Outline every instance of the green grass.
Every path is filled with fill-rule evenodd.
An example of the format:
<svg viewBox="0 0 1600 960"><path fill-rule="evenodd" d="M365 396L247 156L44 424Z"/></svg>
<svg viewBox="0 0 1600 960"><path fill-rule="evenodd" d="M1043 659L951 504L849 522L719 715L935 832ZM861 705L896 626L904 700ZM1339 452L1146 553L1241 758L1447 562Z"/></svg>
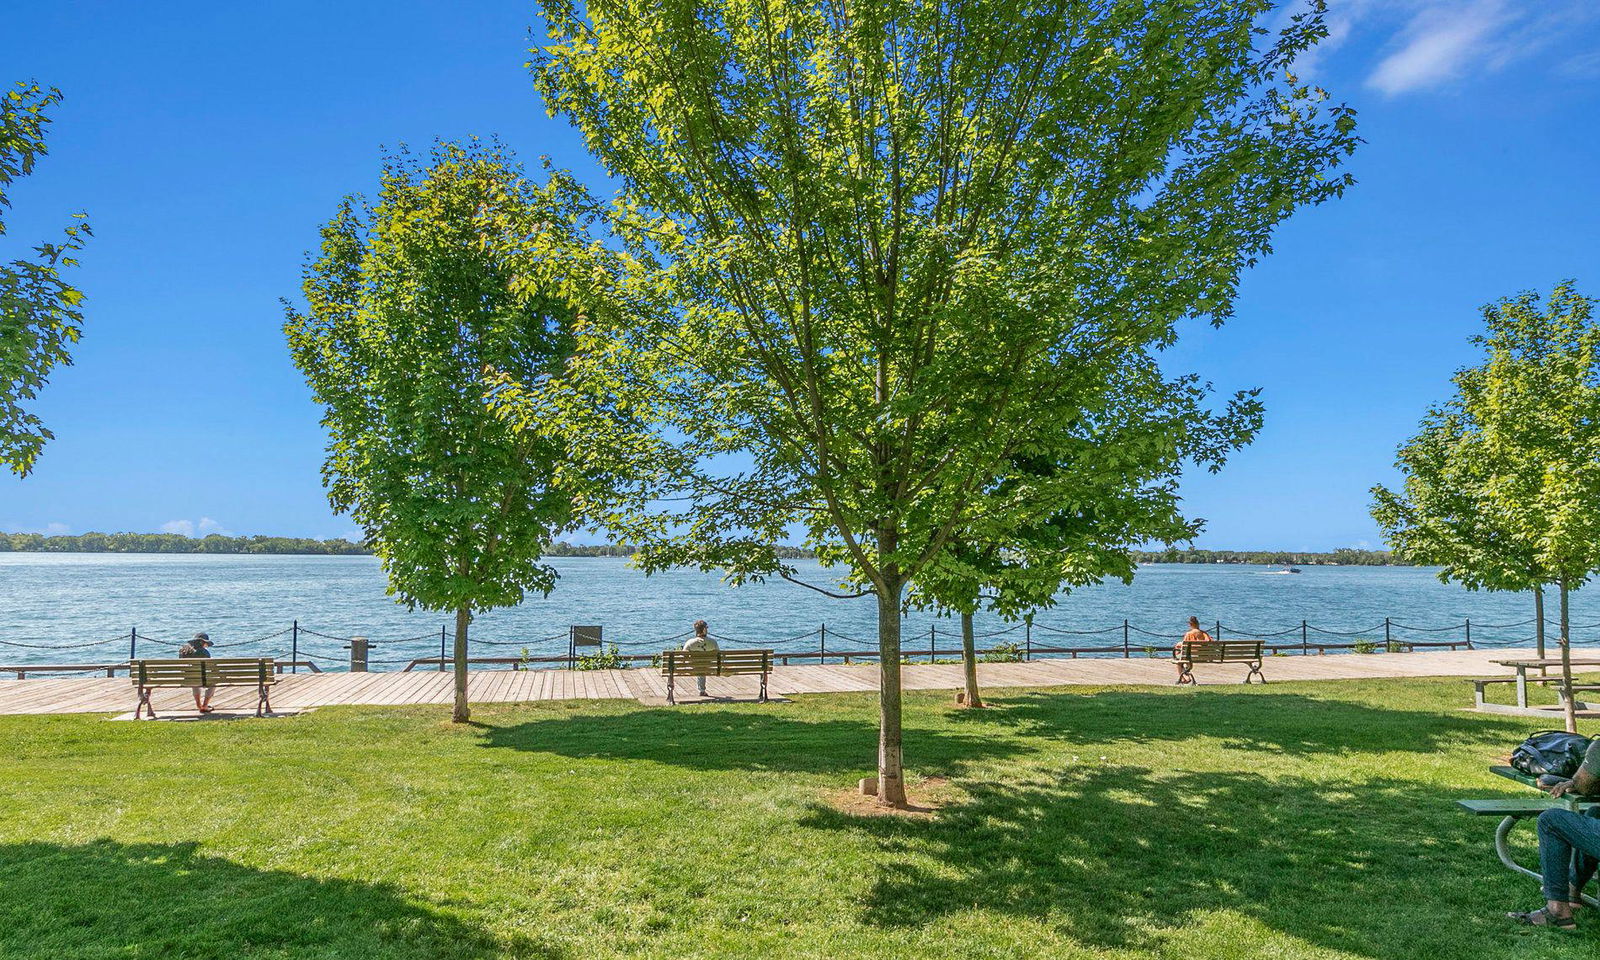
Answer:
<svg viewBox="0 0 1600 960"><path fill-rule="evenodd" d="M950 778L951 803L933 820L866 817L837 812L824 799L871 770L876 704L869 696L813 696L782 704L651 709L617 703L479 707L474 726L452 728L439 709L326 709L299 718L195 724L113 723L90 717L0 717L0 958L248 958L728 957L1503 958L1519 960L1594 955L1600 920L1571 935L1510 927L1501 912L1538 903L1536 885L1501 869L1490 850L1493 823L1455 811L1453 798L1526 795L1484 770L1538 722L1463 713L1471 687L1452 680L1052 692L995 691L990 711L957 711L943 693L908 697L907 760L916 774Z"/></svg>

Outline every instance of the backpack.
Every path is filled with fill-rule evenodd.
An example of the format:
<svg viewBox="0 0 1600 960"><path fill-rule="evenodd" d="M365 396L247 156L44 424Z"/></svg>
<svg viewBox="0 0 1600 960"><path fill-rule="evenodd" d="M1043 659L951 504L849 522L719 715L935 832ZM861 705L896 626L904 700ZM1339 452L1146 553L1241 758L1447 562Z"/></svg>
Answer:
<svg viewBox="0 0 1600 960"><path fill-rule="evenodd" d="M1574 775L1583 761L1591 742L1590 738L1577 734L1560 731L1543 731L1534 734L1513 750L1510 759L1510 765L1517 770L1531 776L1552 775L1568 779Z"/></svg>

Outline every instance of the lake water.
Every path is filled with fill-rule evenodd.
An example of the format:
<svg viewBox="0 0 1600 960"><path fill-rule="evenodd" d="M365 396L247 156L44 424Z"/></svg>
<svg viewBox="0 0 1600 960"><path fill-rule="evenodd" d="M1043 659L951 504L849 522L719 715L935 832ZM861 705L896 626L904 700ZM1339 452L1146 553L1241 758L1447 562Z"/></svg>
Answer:
<svg viewBox="0 0 1600 960"><path fill-rule="evenodd" d="M360 634L375 640L374 669L394 669L411 657L437 655L442 614L406 610L386 595L386 581L375 557L240 556L0 553L0 645L0 663L95 662L126 658L128 631L138 627L142 655L159 655L200 629L224 646L219 655L288 654L290 622L300 621L300 650L334 668L348 657L339 638ZM1035 617L1034 644L1097 646L1122 642L1122 620L1130 621L1133 647L1169 644L1191 613L1208 625L1220 620L1224 637L1292 630L1285 640L1298 640L1301 620L1309 621L1311 642L1348 642L1318 629L1382 640L1384 617L1393 618L1396 639L1460 638L1459 625L1470 617L1474 643L1512 645L1532 638L1532 601L1529 595L1476 593L1438 582L1431 570L1405 567L1308 567L1299 575L1276 574L1263 567L1235 565L1154 565L1141 567L1133 585L1107 584L1074 592ZM628 653L654 652L700 617L709 621L712 633L734 641L795 650L817 650L819 624L827 624L829 650L867 649L875 645L875 609L872 599L835 600L783 581L733 588L711 575L682 570L647 577L614 558L565 558L552 561L562 576L552 596L481 615L473 623L474 655L565 654L570 624L597 624ZM958 623L915 612L906 621L906 647L926 649L931 625L942 650L957 645ZM1575 638L1600 636L1582 596L1574 595ZM986 634L1010 626L991 616L980 616L977 630ZM800 562L801 571L817 583L827 579L815 563ZM1002 639L1022 641L1021 628Z"/></svg>

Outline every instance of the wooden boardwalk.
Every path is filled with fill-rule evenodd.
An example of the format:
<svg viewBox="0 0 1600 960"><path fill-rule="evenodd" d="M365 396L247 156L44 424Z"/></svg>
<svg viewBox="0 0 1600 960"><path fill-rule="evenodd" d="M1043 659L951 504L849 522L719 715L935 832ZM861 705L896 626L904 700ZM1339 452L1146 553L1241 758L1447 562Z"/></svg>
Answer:
<svg viewBox="0 0 1600 960"><path fill-rule="evenodd" d="M470 673L469 689L474 703L499 703L556 700L633 700L648 704L665 703L665 681L653 670L639 668L624 670L483 670ZM1532 655L1532 650L1483 650L1362 655L1290 656L1267 658L1264 668L1270 681L1449 676L1491 676L1512 674L1491 661ZM285 674L272 694L274 708L286 712L324 706L449 704L452 697L452 674L435 672ZM1041 659L1026 663L980 664L980 683L986 688L1091 685L1172 685L1176 671L1168 659ZM128 678L78 677L0 680L0 714L121 713L131 711L135 698ZM877 689L876 664L777 666L768 686L774 696L843 692L871 692ZM904 665L903 680L906 690L958 689L962 683L959 665ZM254 712L255 688L221 688L212 702L219 713ZM756 677L710 679L711 696L753 700L759 687ZM194 715L192 699L187 689L155 690L152 700L159 714ZM1237 663L1199 666L1195 673L1201 685L1237 684L1246 668Z"/></svg>

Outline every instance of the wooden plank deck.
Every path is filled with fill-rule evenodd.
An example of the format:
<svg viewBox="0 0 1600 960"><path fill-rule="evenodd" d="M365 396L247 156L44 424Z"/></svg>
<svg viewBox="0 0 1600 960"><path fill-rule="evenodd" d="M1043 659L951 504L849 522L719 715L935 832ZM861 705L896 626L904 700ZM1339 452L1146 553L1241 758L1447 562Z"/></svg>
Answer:
<svg viewBox="0 0 1600 960"><path fill-rule="evenodd" d="M1263 666L1269 681L1512 675L1492 661L1532 655L1528 650L1484 649L1390 654L1269 657ZM484 703L579 699L633 699L655 703L666 697L665 681L655 669L602 670L473 670L468 684L473 703ZM402 705L447 704L452 700L453 674L441 672L283 674L271 697L275 708L286 711L338 705ZM1092 685L1172 685L1176 671L1169 658L1115 658L1043 659L1025 663L979 664L980 683L986 688ZM119 713L130 712L136 699L128 678L76 677L0 680L0 714ZM877 688L877 664L809 664L775 667L768 687L774 696L847 692L874 692ZM958 689L963 683L959 664L907 664L901 669L904 687L911 690ZM221 712L254 711L255 688L228 687L219 689L212 703ZM710 694L750 700L758 693L757 677L711 678ZM192 695L185 689L159 689L152 696L158 714L193 714ZM1195 673L1200 685L1239 683L1246 670L1242 664L1199 665Z"/></svg>

